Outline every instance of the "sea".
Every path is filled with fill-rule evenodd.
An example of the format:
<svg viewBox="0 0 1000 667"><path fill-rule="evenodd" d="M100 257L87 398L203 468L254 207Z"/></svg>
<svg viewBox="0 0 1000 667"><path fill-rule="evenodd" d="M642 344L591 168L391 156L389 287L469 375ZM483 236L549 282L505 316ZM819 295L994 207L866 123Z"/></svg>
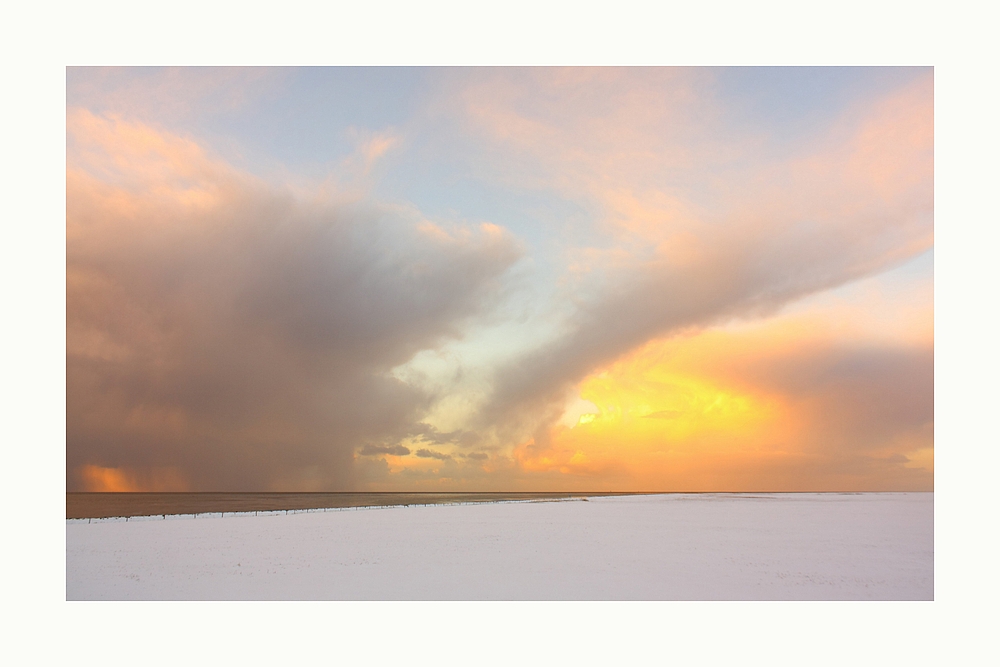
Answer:
<svg viewBox="0 0 1000 667"><path fill-rule="evenodd" d="M241 512L259 512L372 507L513 501L556 500L597 496L634 495L621 493L499 492L393 492L371 493L345 492L114 492L110 493L70 492L66 494L66 519L80 519Z"/></svg>

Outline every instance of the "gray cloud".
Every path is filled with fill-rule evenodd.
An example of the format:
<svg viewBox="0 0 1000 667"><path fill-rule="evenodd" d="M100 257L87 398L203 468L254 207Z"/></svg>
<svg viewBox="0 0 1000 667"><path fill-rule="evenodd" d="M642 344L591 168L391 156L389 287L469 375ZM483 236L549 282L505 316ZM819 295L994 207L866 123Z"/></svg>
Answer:
<svg viewBox="0 0 1000 667"><path fill-rule="evenodd" d="M181 189L165 197L79 176L70 178L67 196L67 485L79 490L78 472L84 464L138 469L176 467L196 490L345 489L356 486L352 452L365 441L397 442L415 427L434 397L386 374L421 349L459 335L465 322L489 307L499 290L499 278L521 253L514 240L498 231L422 232L423 221L411 213L365 203L308 203L250 178L207 165L198 185L211 196L209 205L188 205Z"/></svg>
<svg viewBox="0 0 1000 667"><path fill-rule="evenodd" d="M417 450L415 456L423 458L432 458L440 460L447 460L453 458L449 455L439 452L435 451L424 448Z"/></svg>
<svg viewBox="0 0 1000 667"><path fill-rule="evenodd" d="M482 439L480 435L472 431L458 430L447 432L442 432L432 425L425 423L419 423L412 426L407 432L407 436L416 438L423 442L442 445L447 444L453 444L461 446L473 446L479 443Z"/></svg>
<svg viewBox="0 0 1000 667"><path fill-rule="evenodd" d="M652 261L635 269L635 273L590 302L582 304L570 333L502 368L498 374L495 391L490 404L484 409L483 424L522 423L562 398L569 386L583 378L589 371L656 337L687 329L711 325L732 318L757 316L772 313L791 300L834 287L891 265L900 259L876 230L846 247L837 243L835 229L826 234L819 232L808 238L797 235L776 239L760 239L748 234L720 242L713 254L694 266L679 268L666 261ZM910 223L918 234L930 220L922 218ZM884 236L896 236L898 229L885 229Z"/></svg>
<svg viewBox="0 0 1000 667"><path fill-rule="evenodd" d="M780 392L794 399L806 410L813 411L814 432L811 449L821 452L835 450L856 455L884 445L894 437L908 435L926 438L930 447L934 414L934 356L931 348L883 348L869 347L837 347L805 350L748 364L742 371L743 377L770 391Z"/></svg>

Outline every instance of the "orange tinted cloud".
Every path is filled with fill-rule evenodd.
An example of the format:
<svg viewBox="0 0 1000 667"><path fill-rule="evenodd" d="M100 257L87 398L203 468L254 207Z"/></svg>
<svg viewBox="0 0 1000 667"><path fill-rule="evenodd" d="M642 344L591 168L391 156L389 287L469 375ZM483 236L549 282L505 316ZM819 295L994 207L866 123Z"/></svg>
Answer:
<svg viewBox="0 0 1000 667"><path fill-rule="evenodd" d="M756 326L711 330L653 341L588 376L579 386L580 397L596 405L598 411L582 415L575 426L556 425L542 439L532 438L515 449L514 458L524 471L556 473L574 479L577 488L586 488L613 474L617 488L632 490L700 491L929 489L932 484L933 456L932 355L928 345L888 347L823 326L822 315L779 318Z"/></svg>
<svg viewBox="0 0 1000 667"><path fill-rule="evenodd" d="M734 126L710 94L693 95L709 72L683 70L648 73L627 68L592 72L495 72L472 85L466 99L467 123L507 153L494 167L504 178L530 180L532 187L550 187L593 212L595 233L566 236L565 301L577 307L566 319L566 334L496 372L495 390L483 412L495 423L513 423L544 412L588 374L647 342L695 327L712 327L732 317L767 317L790 302L880 273L931 248L933 241L933 104L931 71L923 72L905 85L846 106L816 134L778 150Z"/></svg>
<svg viewBox="0 0 1000 667"><path fill-rule="evenodd" d="M773 145L712 95L711 69L477 69L430 106L451 109L443 136L423 118L394 128L351 131L357 147L320 186L287 172L271 183L226 163L188 127L166 131L162 118L95 106L67 110L67 406L70 477L82 469L93 488L145 488L151 466L177 464L195 489L332 489L477 484L500 488L751 489L892 487L929 485L932 462L932 312L908 313L905 328L870 320L861 336L854 321L890 302L827 303L823 321L789 319L752 328L718 328L733 317L768 318L790 303L885 270L932 245L933 107L931 71L842 107L799 141ZM431 206L457 210L442 219L426 220L414 203L373 201L383 169L413 163L415 146L436 146L417 161L437 181L433 152L461 149L462 178L486 179L532 215L479 219L492 205L466 210L461 186ZM566 392L576 390L599 408L575 424L559 423ZM378 459L363 452L406 446L412 454ZM523 244L502 225L506 219L529 230ZM572 203L572 215L534 202ZM394 375L421 354L431 361Z"/></svg>

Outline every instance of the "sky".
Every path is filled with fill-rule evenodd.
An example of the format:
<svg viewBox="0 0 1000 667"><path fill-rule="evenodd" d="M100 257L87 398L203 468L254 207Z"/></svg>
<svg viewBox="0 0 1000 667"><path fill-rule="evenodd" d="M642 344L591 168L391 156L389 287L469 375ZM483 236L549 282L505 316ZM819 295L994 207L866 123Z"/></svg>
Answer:
<svg viewBox="0 0 1000 667"><path fill-rule="evenodd" d="M887 491L933 489L933 69L927 68L109 68L67 68L67 488L71 491Z"/></svg>

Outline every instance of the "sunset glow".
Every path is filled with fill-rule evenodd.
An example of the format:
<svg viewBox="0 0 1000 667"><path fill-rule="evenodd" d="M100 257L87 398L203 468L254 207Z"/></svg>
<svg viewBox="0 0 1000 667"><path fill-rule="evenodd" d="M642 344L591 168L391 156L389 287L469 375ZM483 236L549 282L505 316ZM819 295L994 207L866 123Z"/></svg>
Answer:
<svg viewBox="0 0 1000 667"><path fill-rule="evenodd" d="M69 68L67 98L67 483L69 490L387 490L872 491L933 489L933 73L928 68Z"/></svg>

